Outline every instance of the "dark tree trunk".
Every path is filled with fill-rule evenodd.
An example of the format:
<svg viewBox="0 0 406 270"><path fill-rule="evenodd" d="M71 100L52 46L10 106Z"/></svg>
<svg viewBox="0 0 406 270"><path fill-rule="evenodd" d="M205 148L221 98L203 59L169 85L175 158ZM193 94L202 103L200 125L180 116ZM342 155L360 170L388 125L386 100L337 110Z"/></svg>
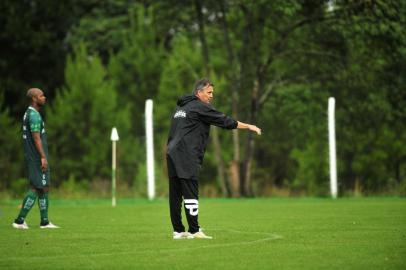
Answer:
<svg viewBox="0 0 406 270"><path fill-rule="evenodd" d="M229 68L229 72L227 74L227 78L229 82L231 82L232 87L230 88L231 94L232 117L237 120L238 118L238 82L236 72L236 64L234 50L230 40L229 32L229 28L227 20L227 13L225 5L224 0L218 2L220 10L223 16L220 19L220 23L223 31L224 39L224 43L226 48L227 54L227 60ZM232 197L236 197L240 195L240 189L239 185L240 179L240 149L239 134L237 129L232 130L233 144L233 159L229 165L229 191Z"/></svg>
<svg viewBox="0 0 406 270"><path fill-rule="evenodd" d="M247 141L244 160L242 166L241 184L240 188L242 196L246 197L253 196L251 185L251 171L255 145L254 137L255 133L249 132L247 135ZM258 99L259 85L256 80L253 87L251 101L251 106L250 110L249 123L256 123L258 112Z"/></svg>
<svg viewBox="0 0 406 270"><path fill-rule="evenodd" d="M220 187L222 192L224 196L229 196L229 192L227 182L226 173L224 162L221 156L221 145L218 133L218 128L214 127L211 132L211 138L213 145L215 157L217 164L217 171L219 182ZM199 29L199 38L202 45L202 49L203 59L206 75L209 79L211 74L211 69L209 52L205 36L205 32L204 28L205 26L204 17L202 13L202 0L195 0L195 5L198 23Z"/></svg>

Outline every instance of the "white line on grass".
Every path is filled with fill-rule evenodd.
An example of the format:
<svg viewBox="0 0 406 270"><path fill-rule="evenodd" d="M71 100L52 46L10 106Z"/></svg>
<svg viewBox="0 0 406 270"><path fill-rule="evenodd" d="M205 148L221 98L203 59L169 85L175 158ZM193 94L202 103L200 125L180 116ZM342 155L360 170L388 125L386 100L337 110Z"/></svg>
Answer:
<svg viewBox="0 0 406 270"><path fill-rule="evenodd" d="M190 247L178 248L180 247L157 250L158 249L149 249L137 250L121 252L112 252L100 253L81 255L76 254L74 255L61 255L42 257L44 256L25 257L28 259L37 259L41 260L56 259L70 258L72 257L79 258L98 257L103 256L120 255L137 254L153 252L162 252L185 251L210 248L227 247L250 245L259 243L278 240L283 238L282 236L274 233L263 232L259 232L241 231L233 229L212 229L209 231L226 231L234 233L243 234L257 234L266 236L260 239L220 244L209 244ZM187 243L194 242L207 243L211 243L215 242L216 238L212 239L195 239L173 240L173 241L178 243L180 242ZM7 260L19 260L26 259L21 256L16 257L8 257ZM167 236L171 238L170 234Z"/></svg>
<svg viewBox="0 0 406 270"><path fill-rule="evenodd" d="M194 247L189 247L182 249L175 249L178 250L188 250L204 248L212 248L236 246L249 245L258 243L262 242L278 240L278 239L282 239L283 237L277 234L264 232L254 232L242 231L231 229L213 229L210 231L228 231L241 234L260 234L267 235L265 236L267 237L254 240L237 242L231 243L206 245ZM214 240L196 239L199 241L212 241ZM186 242L189 239L185 239ZM172 248L171 251L173 250Z"/></svg>

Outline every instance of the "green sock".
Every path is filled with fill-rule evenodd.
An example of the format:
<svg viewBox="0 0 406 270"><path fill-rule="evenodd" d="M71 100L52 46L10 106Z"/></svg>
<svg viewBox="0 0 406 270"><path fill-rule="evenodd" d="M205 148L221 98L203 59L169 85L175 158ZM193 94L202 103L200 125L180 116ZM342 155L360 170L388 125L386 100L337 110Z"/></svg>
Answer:
<svg viewBox="0 0 406 270"><path fill-rule="evenodd" d="M19 224L22 224L28 213L34 204L37 197L37 193L31 190L30 189L27 193L26 197L24 198L20 212L15 222Z"/></svg>
<svg viewBox="0 0 406 270"><path fill-rule="evenodd" d="M48 216L48 204L49 206L48 192L40 192L39 195L38 203L40 211L41 221L41 225L46 225L49 223Z"/></svg>

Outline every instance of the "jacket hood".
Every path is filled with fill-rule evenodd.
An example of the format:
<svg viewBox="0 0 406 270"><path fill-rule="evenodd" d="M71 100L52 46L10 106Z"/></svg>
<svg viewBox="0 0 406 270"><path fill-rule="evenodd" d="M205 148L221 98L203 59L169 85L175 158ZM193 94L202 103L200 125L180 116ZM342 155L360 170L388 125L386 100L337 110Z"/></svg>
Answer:
<svg viewBox="0 0 406 270"><path fill-rule="evenodd" d="M181 97L180 97L177 102L177 105L182 107L183 106L190 102L194 100L198 100L198 98L194 95L186 95Z"/></svg>

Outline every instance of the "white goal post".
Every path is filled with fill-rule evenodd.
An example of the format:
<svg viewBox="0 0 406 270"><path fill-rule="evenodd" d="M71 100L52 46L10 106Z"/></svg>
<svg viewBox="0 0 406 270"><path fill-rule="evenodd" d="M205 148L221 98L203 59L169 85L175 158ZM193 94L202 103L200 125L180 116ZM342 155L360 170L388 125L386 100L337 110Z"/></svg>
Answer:
<svg viewBox="0 0 406 270"><path fill-rule="evenodd" d="M336 199L337 197L338 190L337 189L337 175L336 152L336 146L335 123L335 98L331 96L328 100L328 122L329 144L329 157L330 179L330 190L332 198Z"/></svg>
<svg viewBox="0 0 406 270"><path fill-rule="evenodd" d="M151 99L147 99L145 105L145 119L146 141L146 151L147 173L147 186L148 198L151 200L155 198L155 183L154 160L154 156L153 133L153 102Z"/></svg>

